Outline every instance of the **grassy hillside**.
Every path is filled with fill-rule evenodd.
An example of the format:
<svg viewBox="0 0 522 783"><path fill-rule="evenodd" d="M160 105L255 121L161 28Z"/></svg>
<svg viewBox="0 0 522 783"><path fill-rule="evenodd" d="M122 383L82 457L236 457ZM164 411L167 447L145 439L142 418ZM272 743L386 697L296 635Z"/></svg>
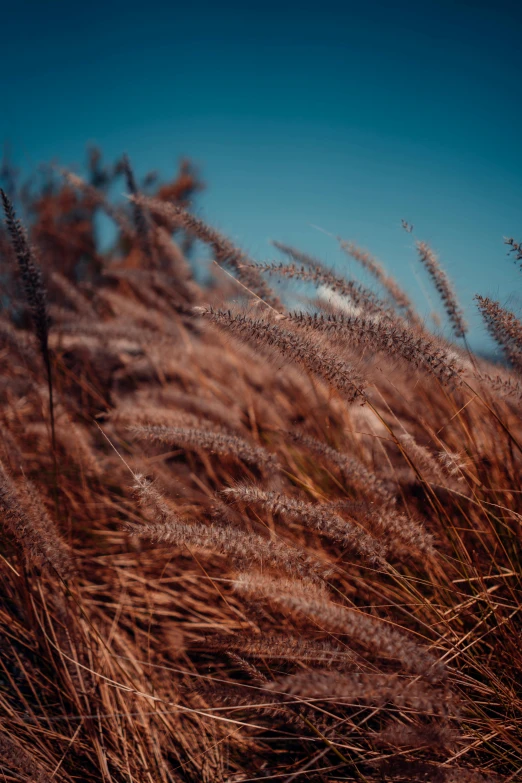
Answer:
<svg viewBox="0 0 522 783"><path fill-rule="evenodd" d="M417 254L443 300L456 343L431 333L393 278L369 254L342 240L341 247L374 275L374 291L339 275L298 250L278 244L272 259L260 266L189 210L200 182L187 162L172 183L136 182L128 159L108 168L93 154L87 180L56 170L41 184L20 190L12 180L3 195L5 218L0 239L3 310L0 322L0 770L3 781L147 781L430 781L444 783L519 780L522 773L521 533L522 399L522 324L497 303L478 297L478 306L505 359L497 366L471 354L466 346L466 321L446 274L430 248L419 239ZM195 282L190 261L195 239L207 244L213 259L206 288ZM100 213L110 216L119 236L112 250L100 252L95 229ZM130 201L111 204L110 185L125 180Z"/></svg>

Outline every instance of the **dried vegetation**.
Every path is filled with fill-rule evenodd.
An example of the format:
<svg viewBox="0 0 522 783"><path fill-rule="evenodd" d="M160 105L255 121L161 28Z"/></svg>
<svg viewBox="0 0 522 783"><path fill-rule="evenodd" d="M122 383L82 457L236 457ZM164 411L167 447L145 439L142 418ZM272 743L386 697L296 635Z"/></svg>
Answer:
<svg viewBox="0 0 522 783"><path fill-rule="evenodd" d="M109 168L94 151L86 179L53 170L43 188L2 191L6 219L0 233L3 299L0 321L0 581L0 771L3 780L140 782L353 781L514 782L522 776L521 513L522 426L521 417L522 326L515 314L486 298L477 298L485 324L503 352L503 363L493 364L468 352L464 318L449 279L431 249L421 241L416 248L444 303L457 344L430 333L397 283L371 255L340 239L341 247L375 276L375 293L290 246L275 244L286 262L256 263L190 210L191 197L201 185L187 162L172 183L161 184L151 175L139 182L127 157ZM94 227L100 210L113 220L117 239L110 251L100 252ZM295 279L312 297L297 311L286 308L284 279ZM191 260L196 240L208 247L212 261L203 286ZM122 177L131 198L123 205L111 203L110 185Z"/></svg>

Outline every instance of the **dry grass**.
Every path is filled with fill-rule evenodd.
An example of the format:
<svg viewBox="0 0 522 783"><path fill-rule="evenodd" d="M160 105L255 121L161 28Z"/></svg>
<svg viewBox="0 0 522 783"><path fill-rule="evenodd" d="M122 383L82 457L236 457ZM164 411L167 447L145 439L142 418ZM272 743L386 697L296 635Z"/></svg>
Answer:
<svg viewBox="0 0 522 783"><path fill-rule="evenodd" d="M481 298L479 306L510 365L493 365L427 331L398 286L378 262L348 242L343 246L373 273L386 299L292 248L277 246L301 266L260 265L189 212L189 197L200 184L187 163L173 183L137 182L127 158L110 170L94 154L88 179L55 179L29 203L28 240L12 209L21 199L4 197L8 221L0 237L6 303L0 322L0 504L3 522L0 556L0 769L2 780L141 782L281 780L338 781L517 781L522 776L521 523L522 434L519 379L522 328L515 315ZM331 289L336 297L311 301L303 312L289 312L263 276L266 271ZM452 286L430 249L419 243L420 260L430 267L457 335L466 329ZM196 284L189 259L193 238L206 242L216 260L208 286ZM99 252L93 223L99 209L112 216L120 236L112 251ZM122 206L110 205L108 185L122 174L133 200Z"/></svg>

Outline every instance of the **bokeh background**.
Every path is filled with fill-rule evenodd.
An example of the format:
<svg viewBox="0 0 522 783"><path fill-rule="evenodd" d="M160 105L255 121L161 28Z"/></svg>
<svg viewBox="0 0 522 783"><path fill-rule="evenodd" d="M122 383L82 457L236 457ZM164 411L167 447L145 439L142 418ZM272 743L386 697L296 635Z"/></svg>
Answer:
<svg viewBox="0 0 522 783"><path fill-rule="evenodd" d="M421 276L413 239L425 239L437 250L470 317L476 292L491 296L520 312L522 276L502 243L504 235L522 239L522 47L522 5L517 2L349 2L177 3L139 2L44 3L21 1L1 9L2 71L1 137L22 174L29 174L40 162L54 160L81 172L87 143L99 145L110 160L127 151L138 175L154 169L171 176L181 155L197 163L207 187L197 198L196 210L260 260L276 257L270 238L293 244L335 266L350 265L335 241L316 227L366 246L393 271L427 316L439 304ZM473 317L472 344L487 349L488 344L478 318ZM401 218L414 224L414 236L401 230Z"/></svg>

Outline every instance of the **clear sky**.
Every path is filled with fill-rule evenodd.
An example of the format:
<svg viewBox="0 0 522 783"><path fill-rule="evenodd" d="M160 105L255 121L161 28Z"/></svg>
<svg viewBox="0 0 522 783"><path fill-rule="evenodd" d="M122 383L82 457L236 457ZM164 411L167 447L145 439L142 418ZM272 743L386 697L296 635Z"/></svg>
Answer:
<svg viewBox="0 0 522 783"><path fill-rule="evenodd" d="M494 296L520 313L522 306L522 274L507 256L502 236L522 237L522 2L368 0L364 2L183 2L32 2L20 1L0 9L0 35L3 64L0 139L9 139L16 163L25 170L50 159L80 168L88 141L99 144L109 159L127 151L139 175L153 168L170 175L179 156L186 155L199 164L208 189L197 200L200 212L260 260L275 257L269 238L292 243L337 266L345 262L334 241L311 227L312 223L372 250L413 294L423 312L429 311L424 278L420 286L412 237L400 230L401 217L414 224L416 236L431 243L439 253L469 313L474 292ZM483 329L474 321L474 343L483 344Z"/></svg>

